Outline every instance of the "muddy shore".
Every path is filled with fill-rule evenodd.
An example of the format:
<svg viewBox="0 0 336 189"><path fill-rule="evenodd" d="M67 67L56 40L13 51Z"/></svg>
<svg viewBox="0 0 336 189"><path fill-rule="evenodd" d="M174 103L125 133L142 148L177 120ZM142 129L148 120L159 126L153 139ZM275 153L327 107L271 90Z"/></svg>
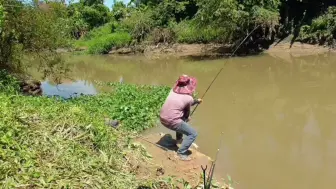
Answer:
<svg viewBox="0 0 336 189"><path fill-rule="evenodd" d="M177 157L176 152L178 146L175 145L176 141L172 137L171 135L162 133L157 133L155 134L151 134L140 137L135 140L136 143L143 145L147 152L151 157L147 162L138 162L132 165L137 167L136 173L137 177L145 180L150 179L154 180L161 179L167 176L174 178L184 179L182 180L188 181L190 187L199 189L203 188L204 183L203 183L201 166L208 168L206 173L206 177L208 177L210 167L213 161L211 158L200 152L199 152L195 146L190 147L191 156L190 154L191 160L189 161L182 161ZM211 183L218 186L223 189L234 189L231 186L223 182L223 178L218 175L214 175ZM184 188L182 182L177 186Z"/></svg>
<svg viewBox="0 0 336 189"><path fill-rule="evenodd" d="M112 55L127 55L142 54L145 56L153 57L168 56L180 57L199 58L207 57L205 58L217 58L229 56L232 51L231 45L219 44L212 44L170 44L172 45L162 44L154 45L125 47L123 48L114 48L107 54ZM279 43L274 43L267 48L257 53L277 54L282 53L290 54L293 56L300 56L329 53L332 52L336 52L336 49L333 49L326 46L315 45L305 44L298 42L293 43L292 45L288 42L283 42ZM75 50L76 51L82 51L87 48L83 47ZM58 51L62 52L65 50L60 50Z"/></svg>

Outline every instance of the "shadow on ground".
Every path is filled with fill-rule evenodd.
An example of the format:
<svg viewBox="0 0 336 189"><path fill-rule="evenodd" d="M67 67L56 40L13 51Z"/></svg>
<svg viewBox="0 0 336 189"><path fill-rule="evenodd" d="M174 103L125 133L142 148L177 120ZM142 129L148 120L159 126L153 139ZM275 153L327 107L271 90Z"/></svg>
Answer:
<svg viewBox="0 0 336 189"><path fill-rule="evenodd" d="M171 134L166 134L162 136L158 142L155 143L161 148L165 150L168 150L176 152L177 151L179 147L177 145L177 141L174 139L173 138ZM187 154L190 155L192 154L192 151L188 150Z"/></svg>
<svg viewBox="0 0 336 189"><path fill-rule="evenodd" d="M142 144L146 150L151 156L150 160L150 164L155 166L148 168L148 163L144 166L146 169L138 171L137 176L140 178L151 178L155 180L159 178L165 177L170 176L168 177L178 178L187 181L190 185L194 187L198 186L201 181L199 176L202 174L201 165L210 167L212 162L210 157L207 156L198 151L195 147L191 146L189 153L190 153L191 161L183 161L177 156L176 151L180 145L176 143L175 137L172 137L173 134L165 133L151 133L143 136L136 139L136 141ZM144 185L137 188L141 189L145 189L152 186ZM165 188L164 183L156 183L159 184L159 188Z"/></svg>

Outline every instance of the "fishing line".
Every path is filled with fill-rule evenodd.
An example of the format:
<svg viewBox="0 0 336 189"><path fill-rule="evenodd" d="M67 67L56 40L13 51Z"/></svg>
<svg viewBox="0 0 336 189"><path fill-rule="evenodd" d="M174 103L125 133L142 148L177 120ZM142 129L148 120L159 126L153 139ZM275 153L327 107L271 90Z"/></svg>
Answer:
<svg viewBox="0 0 336 189"><path fill-rule="evenodd" d="M147 142L160 148L166 151L169 151L169 149L156 143L152 142L141 136L139 136L137 137Z"/></svg>
<svg viewBox="0 0 336 189"><path fill-rule="evenodd" d="M215 166L218 156L222 144L223 138L223 133L222 131L220 137L220 141L216 154L215 159L210 166L209 175L207 179L205 179L206 175L204 173L204 188L206 189L210 189L213 175L214 173ZM231 54L228 59L234 55L235 53L239 48L245 41L259 26L258 24L249 34L248 34ZM216 75L204 93L201 98L203 99L206 94L223 69L226 64L223 65L223 66ZM190 116L193 115L199 104L198 103L191 113ZM205 173L205 169L202 167L203 172Z"/></svg>
<svg viewBox="0 0 336 189"><path fill-rule="evenodd" d="M234 53L231 53L229 57L228 58L228 59L232 57L239 48L245 41L259 26L259 25L255 27L242 41L233 52ZM212 85L219 75L224 68L224 66L227 64L223 64L225 65L221 68L212 81L202 96L201 99L203 99L206 94L211 87ZM196 104L195 108L193 110L190 115L191 117L197 108L199 104Z"/></svg>

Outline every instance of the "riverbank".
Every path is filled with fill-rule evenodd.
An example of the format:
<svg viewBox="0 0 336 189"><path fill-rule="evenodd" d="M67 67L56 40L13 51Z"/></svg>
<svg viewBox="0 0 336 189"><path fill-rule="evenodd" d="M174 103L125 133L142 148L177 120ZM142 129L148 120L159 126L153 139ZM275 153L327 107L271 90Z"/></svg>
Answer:
<svg viewBox="0 0 336 189"><path fill-rule="evenodd" d="M134 55L141 54L145 56L152 57L169 56L173 56L177 58L215 58L226 57L230 55L233 50L231 45L225 44L218 44L213 43L209 44L173 44L169 45L163 44L143 46L137 46L118 48L114 48L109 51L108 55ZM273 54L278 53L282 53L291 54L294 56L301 56L326 53L330 52L335 53L336 49L325 46L307 44L299 42L296 42L291 45L290 42L281 42L279 43L275 42L266 49L250 52L245 52L248 50L238 50L238 55L244 55L264 53ZM85 51L86 47L76 48L75 52L81 52Z"/></svg>
<svg viewBox="0 0 336 189"><path fill-rule="evenodd" d="M290 42L281 42L279 43L274 43L268 48L270 49L265 50L265 53L272 54L278 53L281 54L290 54L294 56L295 57L303 56L320 54L329 53L335 53L336 51L336 49L335 48L331 48L327 46L315 45L308 44L297 42L296 42L291 45Z"/></svg>
<svg viewBox="0 0 336 189"><path fill-rule="evenodd" d="M160 86L156 87L125 84L107 84L113 89L113 93L106 93L95 96L82 96L74 99L64 100L54 98L25 96L19 93L19 81L1 71L0 100L0 111L3 112L0 122L1 142L2 146L1 151L1 185L5 188L21 187L38 188L44 187L51 188L60 188L64 187L79 188L136 188L147 187L174 188L178 186L198 185L195 180L201 176L201 170L195 169L192 179L177 181L181 178L171 178L167 165L163 166L157 165L158 160L155 154L149 154L144 145L140 144L133 140L144 130L154 126L158 111L166 96L169 91L168 87ZM116 127L110 125L105 119L115 119L120 121L120 125ZM147 171L158 173L148 177L144 177ZM182 174L190 171L176 169Z"/></svg>
<svg viewBox="0 0 336 189"><path fill-rule="evenodd" d="M189 57L197 57L210 56L215 57L227 55L231 51L230 45L216 44L158 44L156 45L140 45L125 47L117 48L113 48L107 53L110 55L132 55L141 54L145 56L155 57L156 56L169 55L173 55L178 58ZM84 46L82 47L78 47L71 51L76 52L85 52L88 48ZM63 49L59 49L58 52L67 52L67 50Z"/></svg>

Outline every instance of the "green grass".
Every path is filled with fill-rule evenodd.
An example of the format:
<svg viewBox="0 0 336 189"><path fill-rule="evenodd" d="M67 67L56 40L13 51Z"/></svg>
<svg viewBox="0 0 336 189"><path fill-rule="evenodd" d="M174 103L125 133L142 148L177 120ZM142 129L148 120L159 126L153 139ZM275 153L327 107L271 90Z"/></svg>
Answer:
<svg viewBox="0 0 336 189"><path fill-rule="evenodd" d="M88 53L91 54L106 54L113 48L111 47L116 47L118 48L126 46L131 42L131 36L127 33L112 33L114 34L110 34L93 39L89 41L88 42Z"/></svg>
<svg viewBox="0 0 336 189"><path fill-rule="evenodd" d="M137 150L130 143L130 139L139 132L154 125L160 107L169 91L169 87L160 87L113 84L108 84L114 89L114 93L102 94L97 96L81 97L71 100L58 100L54 98L21 96L17 91L18 85L14 78L8 76L5 72L1 72L0 97L0 183L3 188L13 188L17 187L32 188L136 188L142 181L137 179L127 166L124 156L129 152L136 154ZM104 124L104 117L116 118L122 121L122 125L117 130Z"/></svg>
<svg viewBox="0 0 336 189"><path fill-rule="evenodd" d="M102 26L95 28L94 28L89 32L85 35L83 39L85 40L89 40L93 39L106 35L111 34L113 31L114 24L115 23L112 22L108 23Z"/></svg>
<svg viewBox="0 0 336 189"><path fill-rule="evenodd" d="M88 40L84 39L79 40L74 42L76 43L74 44L76 48L82 47L86 47L87 49L87 53L90 54L106 54L114 47L120 48L121 47L127 46L131 42L131 38L130 34L123 32L120 32L116 33L112 33L96 37Z"/></svg>
<svg viewBox="0 0 336 189"><path fill-rule="evenodd" d="M116 47L118 48L126 46L130 44L131 40L131 36L129 33L121 31L116 31L115 27L117 27L115 23L108 23L103 26L96 28L92 30L81 39L79 40L74 41L74 45L76 48L85 47L87 48L87 53L90 54L105 54L109 52L112 48L112 47Z"/></svg>
<svg viewBox="0 0 336 189"><path fill-rule="evenodd" d="M173 27L174 30L176 34L176 41L179 43L186 43L190 44L195 43L204 43L219 42L223 42L225 41L227 36L228 36L225 32L219 29L209 27L203 28L205 27L198 27L194 24L191 22L187 22L183 21Z"/></svg>

